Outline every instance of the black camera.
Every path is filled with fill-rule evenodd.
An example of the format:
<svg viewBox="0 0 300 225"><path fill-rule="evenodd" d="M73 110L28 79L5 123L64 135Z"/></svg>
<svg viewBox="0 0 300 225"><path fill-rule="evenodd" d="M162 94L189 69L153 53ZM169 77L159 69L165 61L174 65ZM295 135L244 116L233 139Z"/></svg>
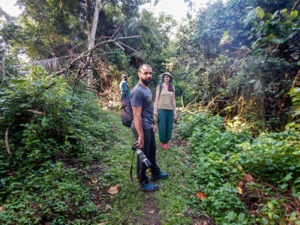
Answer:
<svg viewBox="0 0 300 225"><path fill-rule="evenodd" d="M140 160L144 163L146 167L150 167L151 165L151 163L147 158L143 152L139 147L138 149L135 143L132 147L132 150L136 152Z"/></svg>

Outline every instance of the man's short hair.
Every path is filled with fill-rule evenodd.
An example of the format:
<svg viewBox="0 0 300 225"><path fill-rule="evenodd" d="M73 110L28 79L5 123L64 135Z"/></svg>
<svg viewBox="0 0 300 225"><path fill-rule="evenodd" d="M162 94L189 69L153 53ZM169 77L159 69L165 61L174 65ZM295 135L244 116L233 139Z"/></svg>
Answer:
<svg viewBox="0 0 300 225"><path fill-rule="evenodd" d="M138 72L140 72L142 68L142 67L147 66L145 67L150 67L152 70L152 67L148 64L141 64L138 69Z"/></svg>

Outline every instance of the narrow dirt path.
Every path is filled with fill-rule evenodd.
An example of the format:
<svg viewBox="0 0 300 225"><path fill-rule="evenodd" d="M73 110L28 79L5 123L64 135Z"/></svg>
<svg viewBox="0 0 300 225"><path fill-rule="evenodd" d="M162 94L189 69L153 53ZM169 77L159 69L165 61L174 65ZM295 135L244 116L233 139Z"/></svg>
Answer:
<svg viewBox="0 0 300 225"><path fill-rule="evenodd" d="M163 172L169 172L169 179L156 181L161 190L153 193L146 193L138 190L137 185L137 181L135 177L135 170L136 158L134 164L133 174L135 181L134 185L130 180L129 173L131 161L132 153L131 147L134 142L133 135L129 129L121 125L119 115L113 113L116 123L112 126L116 126L116 135L119 137L117 143L112 143L112 148L103 152L103 165L102 174L100 179L106 192L111 188L118 187L116 193L110 194L106 200L104 224L136 224L141 225L184 224L193 224L193 220L190 214L189 205L191 198L185 183L185 176L189 176L189 168L186 162L187 155L182 151L182 147L179 147L173 142L171 150L167 150L157 147L157 158L158 164ZM159 142L157 138L157 146Z"/></svg>

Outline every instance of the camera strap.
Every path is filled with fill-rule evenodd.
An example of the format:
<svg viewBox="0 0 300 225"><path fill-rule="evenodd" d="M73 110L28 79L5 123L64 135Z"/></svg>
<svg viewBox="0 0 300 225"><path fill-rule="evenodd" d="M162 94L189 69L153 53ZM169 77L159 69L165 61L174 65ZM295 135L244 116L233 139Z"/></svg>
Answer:
<svg viewBox="0 0 300 225"><path fill-rule="evenodd" d="M134 156L135 152L133 150L132 160L131 161L130 174L130 178L132 183L134 183L133 176L132 177L133 164Z"/></svg>

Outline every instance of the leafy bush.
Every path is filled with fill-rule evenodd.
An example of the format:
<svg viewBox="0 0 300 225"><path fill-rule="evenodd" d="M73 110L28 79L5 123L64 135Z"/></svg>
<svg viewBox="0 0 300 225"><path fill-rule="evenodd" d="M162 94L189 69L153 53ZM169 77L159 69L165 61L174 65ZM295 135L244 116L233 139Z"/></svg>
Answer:
<svg viewBox="0 0 300 225"><path fill-rule="evenodd" d="M201 126L197 126L194 130L193 135L189 139L191 147L197 151L201 151L201 154L208 154L212 152L219 153L223 153L220 155L226 157L227 153L234 152L238 152L241 150L236 146L239 144L250 138L250 135L246 132L239 132L223 131L212 123L207 125Z"/></svg>
<svg viewBox="0 0 300 225"><path fill-rule="evenodd" d="M190 112L185 112L185 113L180 119L182 122L177 126L178 134L181 139L186 139L192 136L193 132L194 132L196 127L204 127L204 126L209 124L219 128L224 128L224 119L221 117L214 117L211 115L206 113Z"/></svg>
<svg viewBox="0 0 300 225"><path fill-rule="evenodd" d="M80 172L82 168L86 168L88 162L101 160L101 150L105 150L115 137L113 133L110 116L105 114L97 105L96 98L79 87L75 92L62 77L52 77L46 72L34 66L31 74L21 77L9 77L5 85L0 88L0 134L3 138L8 130L8 142L12 154L8 155L5 141L0 139L0 205L5 209L0 212L0 224L39 224L43 223L66 224L95 223L101 219L101 214L91 198L91 191L86 182L90 175Z"/></svg>
<svg viewBox="0 0 300 225"><path fill-rule="evenodd" d="M257 175L258 178L268 181L270 181L276 184L281 184L280 187L284 189L288 186L288 182L292 184L296 181L299 186L299 178L300 172L299 161L300 137L298 133L292 130L288 130L283 132L277 133L265 133L261 134L258 138L253 141L253 143L247 142L242 143L240 146L243 150L237 156L237 160L244 168L246 170L253 174ZM298 178L298 180L294 179Z"/></svg>
<svg viewBox="0 0 300 225"><path fill-rule="evenodd" d="M260 211L260 216L256 217L250 216L245 205L238 196L243 190L237 187L245 172L252 174L258 182L271 182L282 191L286 191L289 187L295 194L299 186L299 159L300 137L297 131L291 129L278 133L263 133L258 138L253 140L250 135L249 131L235 132L223 129L222 119L206 114L195 114L183 117L179 126L179 135L189 141L190 160L193 165L192 171L193 177L188 181L191 187L191 194L200 193L206 195L201 199L193 199L192 205L202 211L203 214L212 217L217 224L253 224L258 223L269 224L281 222L285 217L288 221L297 212L291 211L290 213L283 210L283 203L288 200L283 197L276 199L275 196L264 193L269 198L257 205ZM255 182L254 185L263 189L263 185Z"/></svg>
<svg viewBox="0 0 300 225"><path fill-rule="evenodd" d="M188 139L191 155L191 161L194 165L192 171L194 180L188 180L193 189L192 193L199 192L204 193L207 197L201 200L192 201L193 207L199 207L207 214L214 219L217 224L249 224L250 217L248 218L246 209L243 202L238 197L238 191L236 187L236 181L241 178L242 173L236 164L228 161L230 157L240 151L239 145L250 138L248 132L235 133L229 131L225 131L224 119L220 117L202 113L194 113L183 118L178 126L179 132L182 138Z"/></svg>

